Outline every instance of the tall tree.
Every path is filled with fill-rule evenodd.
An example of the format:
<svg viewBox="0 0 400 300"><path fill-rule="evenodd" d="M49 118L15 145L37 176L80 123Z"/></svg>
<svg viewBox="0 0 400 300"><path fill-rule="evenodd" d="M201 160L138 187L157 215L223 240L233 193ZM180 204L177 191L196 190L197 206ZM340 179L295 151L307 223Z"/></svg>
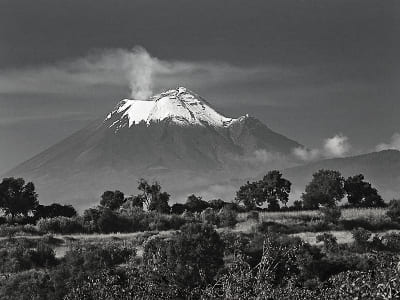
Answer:
<svg viewBox="0 0 400 300"><path fill-rule="evenodd" d="M355 207L381 207L386 206L382 198L378 193L378 192L370 183L365 181L363 175L359 174L351 177L348 177L344 184L344 188L347 194L348 203Z"/></svg>
<svg viewBox="0 0 400 300"><path fill-rule="evenodd" d="M39 203L37 199L37 195L34 184L31 182L25 183L24 179L20 178L15 178L11 177L9 178L4 178L0 184L0 208L4 211L6 215L11 215L12 221L16 215L22 215L27 216L29 212L31 212L37 207Z"/></svg>
<svg viewBox="0 0 400 300"><path fill-rule="evenodd" d="M159 183L157 182L152 183L154 184L149 184L147 180L142 178L138 182L138 190L142 192L142 195L143 203L146 209L149 210L150 204L153 198L157 198L157 196L160 192L161 191L161 187Z"/></svg>
<svg viewBox="0 0 400 300"><path fill-rule="evenodd" d="M162 213L170 213L170 208L168 202L170 198L169 194L165 192L161 192L161 185L157 181L150 184L144 178L139 180L138 190L142 191L142 195L140 196L147 210L156 210Z"/></svg>
<svg viewBox="0 0 400 300"><path fill-rule="evenodd" d="M291 189L291 182L283 177L281 173L276 170L274 170L267 173L264 177L262 181L262 186L268 202L270 206L272 206L279 201L286 207L288 202L289 196ZM279 209L279 204L278 207Z"/></svg>
<svg viewBox="0 0 400 300"><path fill-rule="evenodd" d="M236 196L236 201L243 203L248 209L254 209L258 206L261 206L268 202L268 210L279 210L279 201L286 206L287 204L291 188L291 182L283 177L281 173L277 169L269 172L264 176L262 180L253 182L248 182L239 189Z"/></svg>
<svg viewBox="0 0 400 300"><path fill-rule="evenodd" d="M314 172L312 180L306 187L305 192L302 196L304 208L317 209L319 205L330 206L328 207L335 206L343 198L345 194L344 185L344 179L339 171L331 170L326 170L322 169L315 173Z"/></svg>
<svg viewBox="0 0 400 300"><path fill-rule="evenodd" d="M263 205L265 201L263 191L261 187L258 183L259 182L251 182L247 181L247 183L239 188L239 189L236 194L236 201L239 203L243 203L249 211L250 210L254 209L258 206L262 206Z"/></svg>
<svg viewBox="0 0 400 300"><path fill-rule="evenodd" d="M124 194L118 190L114 191L106 191L102 194L100 202L100 204L104 207L114 210L118 209L124 202Z"/></svg>
<svg viewBox="0 0 400 300"><path fill-rule="evenodd" d="M150 202L148 210L153 211L157 211L157 212L166 214L170 213L170 207L168 203L170 198L170 196L168 193L164 192L161 192L157 194L156 197L152 198L151 202Z"/></svg>

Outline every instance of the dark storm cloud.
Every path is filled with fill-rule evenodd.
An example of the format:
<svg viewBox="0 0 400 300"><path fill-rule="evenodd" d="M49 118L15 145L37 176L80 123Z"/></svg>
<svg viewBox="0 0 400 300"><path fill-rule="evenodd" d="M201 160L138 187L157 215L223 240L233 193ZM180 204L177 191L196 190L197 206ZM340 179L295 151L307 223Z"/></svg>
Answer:
<svg viewBox="0 0 400 300"><path fill-rule="evenodd" d="M206 98L221 111L234 116L249 113L259 118L272 128L309 146L318 147L324 139L342 133L349 138L354 149L369 149L380 143L389 143L392 135L400 130L397 118L399 111L398 101L400 14L400 1L368 0L311 0L307 1L293 0L206 0L198 1L176 0L112 0L73 0L65 1L43 0L2 0L0 6L0 148L4 149L1 154L0 169L7 168L56 141L110 109L116 101L129 95L129 84L120 59L137 44L145 47L153 58L169 71L154 77L153 89L181 85L186 85ZM7 156L15 147L22 153L19 160L14 154ZM22 138L18 141L9 138L18 134ZM20 144L23 137L34 141ZM9 125L19 123L14 129Z"/></svg>
<svg viewBox="0 0 400 300"><path fill-rule="evenodd" d="M169 59L198 60L211 59L240 62L288 64L333 63L340 61L376 62L389 63L398 49L398 1L366 0L353 1L345 0L328 1L314 0L305 1L257 0L250 1L236 0L208 0L198 1L176 0L138 0L134 1L122 0L109 1L101 0L58 1L2 0L0 13L2 50L1 67L58 61L70 57L84 56L90 48L130 48L134 45L144 45L154 56Z"/></svg>

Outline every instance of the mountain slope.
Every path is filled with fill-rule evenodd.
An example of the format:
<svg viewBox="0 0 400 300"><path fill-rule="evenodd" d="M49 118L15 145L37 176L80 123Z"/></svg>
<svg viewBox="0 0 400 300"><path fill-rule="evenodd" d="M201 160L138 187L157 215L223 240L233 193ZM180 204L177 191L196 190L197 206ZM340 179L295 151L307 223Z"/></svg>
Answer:
<svg viewBox="0 0 400 300"><path fill-rule="evenodd" d="M329 169L338 170L346 177L362 173L365 175L366 180L371 182L378 190L385 199L388 200L400 196L400 151L394 150L386 150L382 151L357 156L324 160L297 167L290 168L283 171L283 173L293 184L297 191L303 191L307 183L311 181L313 173L321 169Z"/></svg>
<svg viewBox="0 0 400 300"><path fill-rule="evenodd" d="M249 162L259 164L252 159L255 155L255 151L288 155L300 144L274 132L255 118L245 116L235 119L226 117L215 111L203 98L184 88L178 88L154 96L146 101L123 99L105 119L98 120L10 171L6 176L21 176L36 183L42 202L67 202L80 206L87 206L97 201L99 195L106 189L120 189L126 193L135 193L136 181L141 177L159 180L174 197L182 193L187 193L189 188L194 192L223 180L229 180L233 177L239 178L246 168L254 172L254 165L249 166Z"/></svg>

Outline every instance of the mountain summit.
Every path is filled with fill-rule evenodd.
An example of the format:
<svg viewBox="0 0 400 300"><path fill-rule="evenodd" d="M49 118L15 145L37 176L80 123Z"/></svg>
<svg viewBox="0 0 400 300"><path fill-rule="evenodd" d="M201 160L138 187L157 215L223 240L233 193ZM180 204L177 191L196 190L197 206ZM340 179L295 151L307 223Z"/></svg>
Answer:
<svg viewBox="0 0 400 300"><path fill-rule="evenodd" d="M257 119L246 115L236 119L226 117L216 111L201 97L185 88L180 87L155 95L146 100L123 100L107 115L39 154L8 172L7 176L20 176L33 181L37 186L42 202L68 202L79 207L85 207L97 202L100 194L107 189L119 189L128 194L135 192L135 184L140 177L158 180L172 196L184 198L188 192L202 193L202 189L208 189L222 180L228 181L235 178L242 178L246 170L255 175L257 169L264 171L266 167L278 167L274 158L291 155L293 149L302 145L273 131ZM225 195L214 195L221 197Z"/></svg>
<svg viewBox="0 0 400 300"><path fill-rule="evenodd" d="M115 109L107 116L106 121L110 128L114 128L118 131L120 128L129 127L143 122L148 125L168 119L175 123L183 126L188 125L198 125L203 126L207 125L217 127L227 127L234 119L225 117L211 108L205 100L196 94L183 87L166 91L152 97L147 100L135 100L125 99L118 103Z"/></svg>

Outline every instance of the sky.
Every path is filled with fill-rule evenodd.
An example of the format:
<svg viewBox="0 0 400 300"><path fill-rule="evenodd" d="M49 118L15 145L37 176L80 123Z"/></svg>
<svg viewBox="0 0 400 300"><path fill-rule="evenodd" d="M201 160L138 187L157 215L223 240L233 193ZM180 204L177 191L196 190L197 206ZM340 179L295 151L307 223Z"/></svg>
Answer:
<svg viewBox="0 0 400 300"><path fill-rule="evenodd" d="M350 155L390 148L400 148L399 99L400 61L400 2L381 0L246 0L108 0L64 0L0 0L0 174L66 137L95 119L103 117L121 99L129 97L142 98L167 88L185 86L201 95L219 111L228 116L236 117L247 113L258 118L272 129L293 139L306 146L309 150L300 149L298 155L310 160L334 146L332 153Z"/></svg>

